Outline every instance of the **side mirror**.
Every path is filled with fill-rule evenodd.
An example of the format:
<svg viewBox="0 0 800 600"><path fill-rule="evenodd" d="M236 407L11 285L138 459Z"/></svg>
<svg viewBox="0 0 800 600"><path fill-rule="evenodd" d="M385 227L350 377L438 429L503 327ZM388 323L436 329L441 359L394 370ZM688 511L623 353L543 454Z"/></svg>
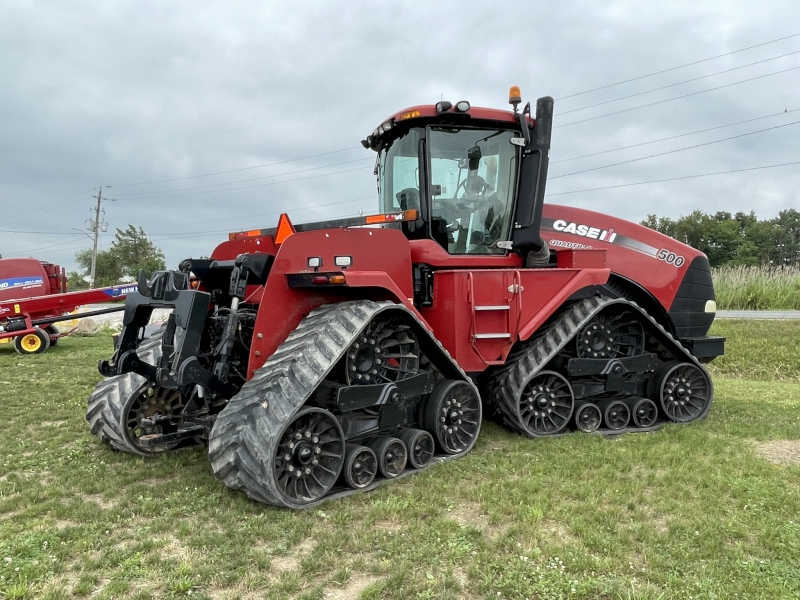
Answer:
<svg viewBox="0 0 800 600"><path fill-rule="evenodd" d="M476 145L468 150L467 155L468 161L469 171L478 171L479 165L482 155L481 149Z"/></svg>

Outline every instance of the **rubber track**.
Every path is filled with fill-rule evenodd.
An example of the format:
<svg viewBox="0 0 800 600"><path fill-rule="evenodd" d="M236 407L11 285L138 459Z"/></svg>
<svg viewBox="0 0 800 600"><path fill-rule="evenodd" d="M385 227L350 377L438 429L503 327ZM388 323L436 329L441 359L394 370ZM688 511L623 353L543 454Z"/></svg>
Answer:
<svg viewBox="0 0 800 600"><path fill-rule="evenodd" d="M115 450L141 455L148 455L128 442L124 432L126 425L123 421L122 409L129 398L147 383L146 378L134 373L128 373L107 378L98 383L92 395L88 398L86 418L90 426L91 433L97 436L102 442L110 444ZM154 365L158 364L161 354L161 343L164 331L163 327L141 343L137 350L137 354L144 362Z"/></svg>
<svg viewBox="0 0 800 600"><path fill-rule="evenodd" d="M250 498L260 502L293 508L308 508L332 496L341 497L361 490L351 490L332 494L313 503L301 504L287 502L276 486L273 467L273 454L284 426L305 403L319 384L342 357L353 341L378 314L387 310L402 311L417 322L422 331L427 331L411 312L396 303L362 300L325 305L311 312L288 337L268 360L229 402L219 415L210 434L208 455L214 474L233 490L244 490ZM457 458L470 450L471 446L453 458ZM459 368L464 380L473 384ZM446 355L446 350L438 344L440 350Z"/></svg>
<svg viewBox="0 0 800 600"><path fill-rule="evenodd" d="M524 435L531 437L550 437L548 436L533 436L517 418L517 410L518 400L525 385L560 351L575 337L581 328L603 309L609 306L622 304L638 313L641 318L649 323L651 327L659 336L659 341L677 355L683 355L685 362L693 363L705 373L709 383L710 398L708 407L713 400L713 387L710 376L703 365L654 319L634 302L622 298L614 299L595 297L578 302L550 323L546 328L539 331L530 339L501 367L492 376L488 386L490 400L506 426ZM612 433L606 430L597 433ZM705 417L707 410L699 418Z"/></svg>

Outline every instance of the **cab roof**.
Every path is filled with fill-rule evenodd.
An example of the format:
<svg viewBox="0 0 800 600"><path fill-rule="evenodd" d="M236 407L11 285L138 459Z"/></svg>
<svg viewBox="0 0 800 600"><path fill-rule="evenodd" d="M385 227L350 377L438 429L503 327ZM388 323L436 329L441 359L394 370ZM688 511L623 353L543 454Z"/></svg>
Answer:
<svg viewBox="0 0 800 600"><path fill-rule="evenodd" d="M380 147L382 142L393 140L397 135L411 127L418 126L426 126L433 123L452 124L458 123L462 125L466 122L475 122L475 126L494 126L502 128L511 128L518 125L518 115L511 111L490 108L474 107L465 102L460 102L452 105L448 102L441 102L435 105L417 105L399 111L383 121L362 143L364 147L376 150ZM528 126L532 129L535 125L535 119L528 115ZM466 104L466 110L457 109Z"/></svg>

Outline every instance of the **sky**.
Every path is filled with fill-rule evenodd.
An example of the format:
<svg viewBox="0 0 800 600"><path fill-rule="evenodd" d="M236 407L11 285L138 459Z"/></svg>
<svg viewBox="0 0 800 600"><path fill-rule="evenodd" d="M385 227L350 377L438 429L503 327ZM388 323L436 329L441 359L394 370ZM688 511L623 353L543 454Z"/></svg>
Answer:
<svg viewBox="0 0 800 600"><path fill-rule="evenodd" d="M3 1L0 10L0 253L4 257L30 256L76 269L75 253L93 244L85 227L101 185L106 232L100 234L100 249L109 248L116 227L141 226L166 256L169 269L188 257L207 256L231 231L274 226L284 210L295 223L378 211L372 153L359 142L392 113L413 105L465 100L476 106L507 109L508 87L520 85L525 102L548 94L556 99L547 202L583 207L639 222L650 213L676 218L694 211L754 212L764 220L788 208L800 209L800 164L742 171L800 161L800 5L796 0L759 3L732 0L653 2L590 1L528 2L377 2L159 1Z"/></svg>

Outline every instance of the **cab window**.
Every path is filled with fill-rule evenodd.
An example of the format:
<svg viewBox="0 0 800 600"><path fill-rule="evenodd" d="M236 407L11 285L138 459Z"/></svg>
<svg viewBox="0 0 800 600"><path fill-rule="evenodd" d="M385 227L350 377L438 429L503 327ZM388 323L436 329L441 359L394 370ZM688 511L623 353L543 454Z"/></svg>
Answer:
<svg viewBox="0 0 800 600"><path fill-rule="evenodd" d="M379 193L382 213L390 213L402 210L420 209L419 156L420 140L423 134L423 129L413 128L393 142L389 148L385 148L380 151L377 164Z"/></svg>
<svg viewBox="0 0 800 600"><path fill-rule="evenodd" d="M452 254L502 254L506 251L496 244L509 239L518 161L518 147L510 142L516 132L504 130L482 130L463 128L430 127L428 133L429 144L432 230L434 238Z"/></svg>

